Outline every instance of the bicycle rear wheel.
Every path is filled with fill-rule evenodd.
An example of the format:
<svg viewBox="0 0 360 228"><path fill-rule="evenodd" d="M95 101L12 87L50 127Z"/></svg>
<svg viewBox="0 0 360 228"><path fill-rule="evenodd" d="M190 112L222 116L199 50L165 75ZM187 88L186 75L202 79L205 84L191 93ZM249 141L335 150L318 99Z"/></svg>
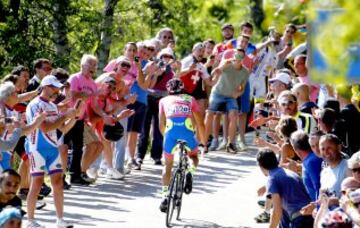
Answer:
<svg viewBox="0 0 360 228"><path fill-rule="evenodd" d="M182 200L184 184L185 175L183 172L181 176L179 173L179 178L177 178L177 201L176 203L177 215L176 219L179 220L182 206Z"/></svg>
<svg viewBox="0 0 360 228"><path fill-rule="evenodd" d="M177 184L178 174L176 173L174 174L169 187L168 204L166 215L166 226L169 227L171 223L171 221L174 211L176 207L177 195Z"/></svg>

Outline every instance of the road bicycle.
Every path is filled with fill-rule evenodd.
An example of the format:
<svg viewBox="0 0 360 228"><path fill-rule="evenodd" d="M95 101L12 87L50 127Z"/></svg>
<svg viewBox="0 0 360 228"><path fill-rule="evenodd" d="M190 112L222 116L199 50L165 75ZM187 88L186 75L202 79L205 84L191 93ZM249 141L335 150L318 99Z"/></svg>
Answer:
<svg viewBox="0 0 360 228"><path fill-rule="evenodd" d="M186 171L189 165L187 152L186 147L186 142L178 139L177 143L179 156L179 161L176 168L171 180L169 188L169 193L167 201L168 201L168 205L166 213L166 226L169 227L175 210L177 210L177 214L176 219L179 220L182 204L182 198L184 189L185 181Z"/></svg>

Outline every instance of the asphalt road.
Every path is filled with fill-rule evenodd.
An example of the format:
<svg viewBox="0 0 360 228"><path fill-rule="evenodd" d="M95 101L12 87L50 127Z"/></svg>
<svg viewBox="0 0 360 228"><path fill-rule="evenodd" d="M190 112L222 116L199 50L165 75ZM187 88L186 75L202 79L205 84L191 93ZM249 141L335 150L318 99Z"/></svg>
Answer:
<svg viewBox="0 0 360 228"><path fill-rule="evenodd" d="M254 218L262 209L256 204L257 200L256 191L258 187L265 183L265 179L256 165L255 157L257 150L251 146L246 152L240 152L235 155L224 152L211 152L202 159L194 179L193 193L184 197L180 221L174 221L173 227L267 227L255 223ZM80 187L74 186L69 190L65 191L65 218L74 223L75 227L119 227L150 228L165 227L165 214L159 211L161 186L160 181L162 167L153 165L150 160L146 159L141 171L134 171L122 181L112 180L101 178L93 185L88 187ZM36 216L39 222L47 227L55 227L55 213L51 195L45 199L48 205L43 209L37 212Z"/></svg>

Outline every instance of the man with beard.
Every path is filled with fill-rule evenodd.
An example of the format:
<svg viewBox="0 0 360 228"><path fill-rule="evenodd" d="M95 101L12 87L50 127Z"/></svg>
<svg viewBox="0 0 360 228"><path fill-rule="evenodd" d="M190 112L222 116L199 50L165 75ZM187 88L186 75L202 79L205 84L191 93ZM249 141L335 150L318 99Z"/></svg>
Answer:
<svg viewBox="0 0 360 228"><path fill-rule="evenodd" d="M74 125L76 116L80 114L79 105L75 105L77 109L71 108L63 114L59 116L58 107L52 102L57 98L60 89L63 85L52 75L48 75L42 80L40 85L42 89L41 94L30 102L26 110L26 118L29 123L40 113L44 112L47 113L47 118L40 126L40 127L27 136L27 145L31 167L31 184L27 199L28 227L43 227L34 220L34 212L38 194L44 181L45 172L49 173L53 190L54 204L55 204L57 219L57 227L73 227L63 220L63 204L64 200L63 187L63 171L57 144L57 129L63 132L66 131Z"/></svg>
<svg viewBox="0 0 360 228"><path fill-rule="evenodd" d="M19 209L21 209L22 204L21 200L17 195L16 197L16 192L18 191L20 184L20 175L15 171L11 169L6 169L0 176L0 211L2 211L5 207L10 206L15 207Z"/></svg>

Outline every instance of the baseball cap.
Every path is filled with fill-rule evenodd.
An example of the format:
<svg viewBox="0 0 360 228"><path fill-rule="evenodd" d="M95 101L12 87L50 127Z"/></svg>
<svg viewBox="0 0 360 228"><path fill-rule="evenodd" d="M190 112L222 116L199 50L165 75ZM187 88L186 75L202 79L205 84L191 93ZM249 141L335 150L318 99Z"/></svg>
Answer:
<svg viewBox="0 0 360 228"><path fill-rule="evenodd" d="M168 55L173 57L174 59L174 53L172 49L170 48L165 48L163 49L159 52L158 56L159 60L163 55Z"/></svg>
<svg viewBox="0 0 360 228"><path fill-rule="evenodd" d="M234 28L232 24L228 23L227 23L223 25L221 29L224 30L226 28L228 28L234 30Z"/></svg>
<svg viewBox="0 0 360 228"><path fill-rule="evenodd" d="M63 85L63 84L59 82L59 81L55 76L51 75L49 75L45 76L42 80L40 85L41 87L48 86L52 86L57 88L61 88Z"/></svg>
<svg viewBox="0 0 360 228"><path fill-rule="evenodd" d="M268 81L271 82L279 81L287 85L289 85L291 83L291 79L289 75L285 73L284 73L280 72L282 73L278 73L275 75L276 76L272 78Z"/></svg>
<svg viewBox="0 0 360 228"><path fill-rule="evenodd" d="M348 165L350 169L352 169L360 167L360 151L359 151L355 153L354 153L348 161Z"/></svg>
<svg viewBox="0 0 360 228"><path fill-rule="evenodd" d="M192 49L193 52L194 50L204 48L204 46L202 42L199 42L195 44L194 45Z"/></svg>

